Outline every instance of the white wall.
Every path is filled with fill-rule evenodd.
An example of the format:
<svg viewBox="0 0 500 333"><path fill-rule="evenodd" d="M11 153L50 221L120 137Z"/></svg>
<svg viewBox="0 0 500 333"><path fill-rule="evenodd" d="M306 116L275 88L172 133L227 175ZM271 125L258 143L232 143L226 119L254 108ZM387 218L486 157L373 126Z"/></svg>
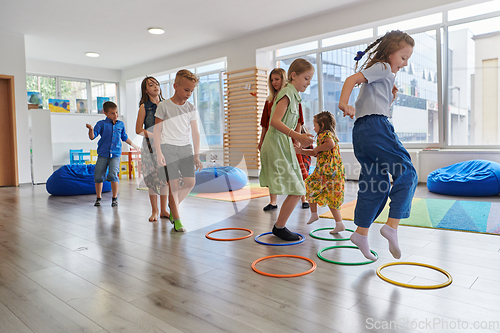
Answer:
<svg viewBox="0 0 500 333"><path fill-rule="evenodd" d="M60 76L75 78L82 78L100 81L117 82L121 82L121 71L117 70L86 66L69 64L49 61L36 59L26 59L26 72L32 74Z"/></svg>
<svg viewBox="0 0 500 333"><path fill-rule="evenodd" d="M52 146L53 162L54 166L59 166L69 164L70 160L69 153L69 149L83 149L84 152L88 152L92 149L96 150L99 137L91 141L88 136L88 130L85 125L88 123L94 126L99 120L103 120L106 116L102 114L77 114L51 113L51 120L52 128L51 132L52 138ZM129 146L125 143L123 143L123 151L127 151ZM128 136L133 140L134 136L127 131ZM118 118L123 121L123 117Z"/></svg>
<svg viewBox="0 0 500 333"><path fill-rule="evenodd" d="M20 34L0 31L0 74L14 76L15 90L16 123L17 141L18 167L19 183L31 183L30 149L28 121L27 95L26 80L25 49L24 36Z"/></svg>

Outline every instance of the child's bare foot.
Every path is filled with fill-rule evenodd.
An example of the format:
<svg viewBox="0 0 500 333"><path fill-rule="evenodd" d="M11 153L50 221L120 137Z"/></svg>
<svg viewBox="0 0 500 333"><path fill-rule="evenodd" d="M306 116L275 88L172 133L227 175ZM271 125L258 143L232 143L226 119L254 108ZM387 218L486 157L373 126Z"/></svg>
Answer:
<svg viewBox="0 0 500 333"><path fill-rule="evenodd" d="M307 223L307 224L311 224L316 221L319 220L319 217L317 212L311 212L311 214L310 218Z"/></svg>
<svg viewBox="0 0 500 333"><path fill-rule="evenodd" d="M343 222L336 222L336 225L334 229L330 231L330 234L339 234L337 233L341 232L345 230L345 224L344 226Z"/></svg>
<svg viewBox="0 0 500 333"><path fill-rule="evenodd" d="M167 213L166 209L164 212L163 210L160 214L160 218L163 218L170 219L170 215L168 211Z"/></svg>
<svg viewBox="0 0 500 333"><path fill-rule="evenodd" d="M158 220L158 211L152 211L152 213L149 219L150 222L153 222Z"/></svg>

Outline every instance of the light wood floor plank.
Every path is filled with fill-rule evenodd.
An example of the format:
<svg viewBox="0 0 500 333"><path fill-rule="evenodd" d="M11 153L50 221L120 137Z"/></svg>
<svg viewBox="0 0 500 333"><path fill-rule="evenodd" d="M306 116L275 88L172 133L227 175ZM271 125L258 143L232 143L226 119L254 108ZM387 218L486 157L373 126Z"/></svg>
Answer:
<svg viewBox="0 0 500 333"><path fill-rule="evenodd" d="M2 303L0 301L0 332L6 332L26 333L33 332L16 316Z"/></svg>
<svg viewBox="0 0 500 333"><path fill-rule="evenodd" d="M102 330L102 328L49 292L41 287L19 272L5 264L0 264L0 301L11 310L13 314L17 317L34 332L96 332Z"/></svg>
<svg viewBox="0 0 500 333"><path fill-rule="evenodd" d="M117 297L73 274L60 268L51 268L46 270L30 273L30 277L39 284L78 311L98 324L103 328L111 332L128 332L132 333L147 332L182 332L174 327L146 312Z"/></svg>

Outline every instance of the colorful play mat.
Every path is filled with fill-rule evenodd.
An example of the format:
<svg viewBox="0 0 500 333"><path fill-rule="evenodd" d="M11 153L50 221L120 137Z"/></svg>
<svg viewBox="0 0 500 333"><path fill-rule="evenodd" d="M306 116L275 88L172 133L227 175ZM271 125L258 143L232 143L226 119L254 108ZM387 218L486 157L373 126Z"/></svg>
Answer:
<svg viewBox="0 0 500 333"><path fill-rule="evenodd" d="M411 213L409 219L401 219L401 225L433 228L465 231L472 232L495 234L500 234L500 203L492 202L435 199L413 198ZM344 204L341 208L341 212L343 220L353 220L356 200ZM389 201L382 212L374 222L384 223L387 221L389 209ZM325 218L333 218L331 212L328 212L319 216Z"/></svg>

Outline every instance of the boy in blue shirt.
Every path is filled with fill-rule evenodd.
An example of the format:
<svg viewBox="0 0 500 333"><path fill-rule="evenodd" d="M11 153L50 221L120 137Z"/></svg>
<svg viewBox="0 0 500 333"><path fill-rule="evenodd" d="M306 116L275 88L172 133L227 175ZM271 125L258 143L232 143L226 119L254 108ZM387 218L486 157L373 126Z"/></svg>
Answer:
<svg viewBox="0 0 500 333"><path fill-rule="evenodd" d="M103 185L103 181L106 179L111 182L112 192L112 207L116 207L118 204L117 200L119 179L118 175L120 166L120 161L122 150L122 140L137 150L141 149L131 141L128 137L125 130L124 123L118 119L118 109L115 103L108 101L103 104L103 109L106 116L106 119L97 122L94 128L89 124L85 124L89 131L89 137L91 140L100 135L101 137L98 142L98 146L97 150L98 156L95 168L94 175L95 185L97 198L94 206L100 206L101 197ZM109 171L106 178L106 171L109 166Z"/></svg>

